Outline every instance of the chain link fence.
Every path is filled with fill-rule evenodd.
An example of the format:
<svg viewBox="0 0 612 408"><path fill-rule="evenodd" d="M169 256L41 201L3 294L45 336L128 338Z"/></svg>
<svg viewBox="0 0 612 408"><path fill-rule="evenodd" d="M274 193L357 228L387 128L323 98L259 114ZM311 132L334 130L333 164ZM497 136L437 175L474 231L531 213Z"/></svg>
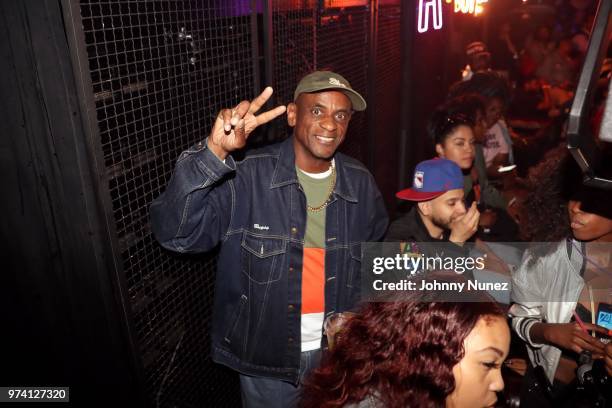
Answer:
<svg viewBox="0 0 612 408"><path fill-rule="evenodd" d="M106 1L80 0L80 14L86 53L80 62L89 66L98 139L106 172L98 176L110 193L106 210L113 220L120 256L115 262L126 283L134 334L142 367L145 392L151 405L165 407L240 406L237 374L212 362L209 357L209 340L215 271L215 253L189 257L168 253L157 244L150 231L148 208L152 200L162 192L169 179L179 153L206 136L219 109L253 96L255 90L269 80L275 89L275 102L285 104L291 101L297 81L308 72L319 69L331 69L344 75L366 99L374 114L357 113L353 118L342 151L364 162L368 162L368 148L375 147L374 162L367 163L376 175L384 197L392 197L397 184L396 176L400 70L399 29L401 12L398 2L386 1L383 7L369 1L270 0L265 8L260 1L236 1L128 0ZM264 143L282 139L290 133L282 119L277 121L254 139ZM273 60L265 60L265 42L270 40ZM377 24L375 42L372 36L373 21ZM262 22L269 17L271 28ZM266 67L272 78L265 77Z"/></svg>

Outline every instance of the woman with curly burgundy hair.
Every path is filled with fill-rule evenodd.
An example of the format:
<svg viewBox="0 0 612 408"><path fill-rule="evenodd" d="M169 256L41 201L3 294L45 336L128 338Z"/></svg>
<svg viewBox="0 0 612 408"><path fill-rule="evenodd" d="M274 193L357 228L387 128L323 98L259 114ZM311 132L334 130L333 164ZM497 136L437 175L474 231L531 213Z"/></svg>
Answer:
<svg viewBox="0 0 612 408"><path fill-rule="evenodd" d="M504 311L485 294L476 294L475 302L424 302L418 300L372 303L366 304L360 312L349 319L334 340L334 348L325 357L321 366L313 372L306 384L302 407L357 407L361 408L398 407L486 407L496 403L496 393L504 388L500 367L508 353L510 334Z"/></svg>

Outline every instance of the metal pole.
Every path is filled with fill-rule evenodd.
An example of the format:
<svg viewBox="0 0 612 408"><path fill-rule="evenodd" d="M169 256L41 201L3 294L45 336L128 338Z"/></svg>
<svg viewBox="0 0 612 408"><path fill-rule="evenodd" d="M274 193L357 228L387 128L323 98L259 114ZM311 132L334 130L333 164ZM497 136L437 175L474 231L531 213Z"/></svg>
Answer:
<svg viewBox="0 0 612 408"><path fill-rule="evenodd" d="M263 22L264 52L265 64L264 62L265 70L264 74L265 76L265 86L274 86L274 59L273 26L273 9L272 0L263 0Z"/></svg>
<svg viewBox="0 0 612 408"><path fill-rule="evenodd" d="M398 189L404 188L407 184L409 176L407 172L409 168L409 158L412 159L409 154L409 136L411 132L412 122L411 109L412 111L412 94L411 90L412 70L411 62L413 51L413 41L415 30L415 2L412 0L401 0L401 7L400 39L401 51L401 77L400 110L400 123L399 136L400 140L399 157L399 182Z"/></svg>
<svg viewBox="0 0 612 408"><path fill-rule="evenodd" d="M270 86L275 87L274 76L274 68L275 64L274 55L273 20L273 0L263 0L263 33L264 67L264 74L265 86ZM266 126L267 140L270 141L277 141L277 126ZM277 105L278 98L275 92L265 105L265 111Z"/></svg>
<svg viewBox="0 0 612 408"><path fill-rule="evenodd" d="M367 151L366 162L367 166L375 177L376 169L375 165L376 157L375 145L376 129L376 83L376 60L378 36L378 0L370 0L370 19L369 42L368 68L367 77L367 93L369 105L367 112L368 133L366 143Z"/></svg>
<svg viewBox="0 0 612 408"><path fill-rule="evenodd" d="M258 95L261 91L261 80L259 46L258 26L257 17L257 0L251 0L250 4L251 12L250 18L251 28L251 42L252 58L253 80L253 95Z"/></svg>
<svg viewBox="0 0 612 408"><path fill-rule="evenodd" d="M324 9L324 5L323 0L318 0L315 5L313 9L313 70L318 70L317 53L318 55L318 45L317 36L319 31L321 27L321 15Z"/></svg>

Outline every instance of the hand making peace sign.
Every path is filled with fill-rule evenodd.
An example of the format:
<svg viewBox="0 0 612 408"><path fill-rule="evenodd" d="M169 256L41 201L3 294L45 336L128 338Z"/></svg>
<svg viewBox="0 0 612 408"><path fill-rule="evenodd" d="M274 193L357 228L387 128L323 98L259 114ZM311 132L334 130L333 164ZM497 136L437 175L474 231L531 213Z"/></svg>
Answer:
<svg viewBox="0 0 612 408"><path fill-rule="evenodd" d="M208 148L218 157L223 161L229 153L245 146L247 138L257 127L270 121L283 114L286 110L286 106L280 106L256 116L255 114L268 100L274 91L271 87L266 87L263 92L252 101L242 101L232 109L222 109L219 113L216 119L208 139Z"/></svg>

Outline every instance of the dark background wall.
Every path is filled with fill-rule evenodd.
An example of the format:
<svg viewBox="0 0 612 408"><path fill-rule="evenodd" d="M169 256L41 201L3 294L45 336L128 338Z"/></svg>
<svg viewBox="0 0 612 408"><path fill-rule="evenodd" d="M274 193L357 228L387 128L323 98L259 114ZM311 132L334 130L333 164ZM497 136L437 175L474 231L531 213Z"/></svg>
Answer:
<svg viewBox="0 0 612 408"><path fill-rule="evenodd" d="M87 142L81 123L81 115L59 2L2 2L0 19L1 85L0 158L3 190L1 226L2 260L0 307L3 312L3 367L0 373L2 385L72 385L73 399L84 401L92 395L99 395L99 402L113 400L108 394L98 394L102 382L128 400L138 401L140 397L136 379L136 357L132 351L116 277L111 272L116 261L109 256L107 240L98 202L96 176L92 171Z"/></svg>

